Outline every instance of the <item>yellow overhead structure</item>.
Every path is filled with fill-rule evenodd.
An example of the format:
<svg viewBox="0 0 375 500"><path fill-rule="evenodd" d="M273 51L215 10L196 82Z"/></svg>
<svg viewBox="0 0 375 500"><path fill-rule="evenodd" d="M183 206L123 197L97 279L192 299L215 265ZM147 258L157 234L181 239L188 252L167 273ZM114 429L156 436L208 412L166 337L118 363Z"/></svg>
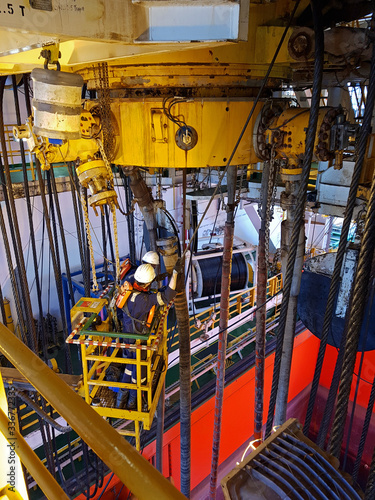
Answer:
<svg viewBox="0 0 375 500"><path fill-rule="evenodd" d="M163 110L163 99L149 99L125 101L117 100L112 103L111 109L119 125L118 149L112 163L127 166L139 166L153 168L186 168L219 167L225 165L232 152L245 121L253 104L253 99L183 99L173 107L173 114L177 116L189 126L194 128L198 137L197 144L187 153L176 145L176 137L179 127L167 117ZM248 129L233 159L232 164L245 165L258 161L252 146L252 131L257 113L261 108L262 104L258 104L253 119L250 123Z"/></svg>

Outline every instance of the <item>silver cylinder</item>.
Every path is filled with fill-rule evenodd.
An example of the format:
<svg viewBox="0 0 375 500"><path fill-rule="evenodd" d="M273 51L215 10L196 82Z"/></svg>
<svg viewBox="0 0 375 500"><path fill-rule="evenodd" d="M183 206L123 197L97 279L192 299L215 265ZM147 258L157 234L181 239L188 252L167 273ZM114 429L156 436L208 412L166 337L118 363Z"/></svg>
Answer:
<svg viewBox="0 0 375 500"><path fill-rule="evenodd" d="M32 102L34 118L33 132L38 135L50 138L61 139L79 139L81 136L80 129L81 101L81 90L83 83L83 79L80 75L52 70L37 68L30 73L33 80L33 92L34 96Z"/></svg>

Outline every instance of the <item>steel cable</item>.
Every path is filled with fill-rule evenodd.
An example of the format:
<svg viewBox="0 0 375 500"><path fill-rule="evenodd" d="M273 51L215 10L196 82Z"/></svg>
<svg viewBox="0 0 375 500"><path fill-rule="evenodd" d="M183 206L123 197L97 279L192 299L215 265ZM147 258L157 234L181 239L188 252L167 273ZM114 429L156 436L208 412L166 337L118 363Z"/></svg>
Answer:
<svg viewBox="0 0 375 500"><path fill-rule="evenodd" d="M375 497L375 448L374 448L370 470L366 487L365 495L364 500L373 500Z"/></svg>
<svg viewBox="0 0 375 500"><path fill-rule="evenodd" d="M307 411L303 431L306 436L310 427L320 377L333 314L336 296L339 288L342 265L347 245L347 241L357 195L358 187L367 145L368 134L371 132L371 123L374 105L375 87L375 45L374 45L372 54L369 85L362 128L358 143L356 159L348 197L342 229L329 291L323 323L321 338L315 370L311 388Z"/></svg>
<svg viewBox="0 0 375 500"><path fill-rule="evenodd" d="M74 293L71 276L69 260L64 229L63 224L59 199L57 191L56 182L53 167L50 170L50 176L52 191L54 199L60 232L60 238L62 246L65 265L65 269L69 290L71 302L71 307L75 306Z"/></svg>
<svg viewBox="0 0 375 500"><path fill-rule="evenodd" d="M329 391L328 397L326 402L322 420L321 421L319 426L319 430L317 438L316 443L320 448L324 449L332 414L337 396L337 392L340 380L342 368L343 359L344 355L344 347L346 340L347 323L345 326L344 333L341 340L341 344L339 349L334 371Z"/></svg>
<svg viewBox="0 0 375 500"><path fill-rule="evenodd" d="M375 222L375 176L372 183L371 192L366 219L365 228L360 251L356 275L354 283L354 287L352 303L350 311L348 331L344 357L342 374L337 401L337 405L333 424L331 446L330 451L334 456L339 457L341 448L352 380L355 364L365 304L367 299L367 293L370 276L368 271L371 266L375 245L375 231L373 230Z"/></svg>
<svg viewBox="0 0 375 500"><path fill-rule="evenodd" d="M55 278L59 306L63 328L63 335L65 340L67 333L66 317L65 316L63 294L61 279L61 271L59 275L59 270L53 240L53 236L51 227L51 223L48 210L45 191L45 184L43 178L39 161L36 158L36 167L37 171L42 204L49 242L50 244L50 250ZM66 362L66 369L70 374L72 371L70 350L65 348Z"/></svg>
<svg viewBox="0 0 375 500"><path fill-rule="evenodd" d="M266 438L271 434L279 380L281 360L283 344L288 308L298 244L300 233L300 227L303 220L306 198L306 194L314 148L320 101L322 76L323 72L324 38L323 28L321 20L320 4L319 0L312 0L311 5L314 23L315 41L314 84L312 93L311 106L309 121L306 137L306 143L305 152L303 160L301 180L296 200L295 221L293 225L285 279L283 289L283 297L281 306L273 374L272 385L266 429Z"/></svg>
<svg viewBox="0 0 375 500"><path fill-rule="evenodd" d="M86 297L90 295L90 281L89 277L86 272L85 257L83 245L83 240L81 230L81 226L79 214L78 209L77 196L77 191L73 176L73 170L70 161L67 165L69 176L71 189L71 193L73 205L73 209L75 218L77 232L78 246L80 256L82 273L85 293ZM88 290L88 295L86 294Z"/></svg>
<svg viewBox="0 0 375 500"><path fill-rule="evenodd" d="M9 241L4 220L1 203L0 205L0 228L2 235L4 244L7 263L10 276L12 290L17 312L18 319L18 323L20 328L21 338L26 340L25 332L26 326L25 328L24 320L20 300L18 288L14 271L13 266Z"/></svg>
<svg viewBox="0 0 375 500"><path fill-rule="evenodd" d="M374 377L368 404L364 421L361 434L360 440L358 446L357 455L354 463L352 475L353 481L356 482L357 480L362 457L371 420L375 401L375 377Z"/></svg>
<svg viewBox="0 0 375 500"><path fill-rule="evenodd" d="M41 341L45 362L48 358L47 354L46 341L47 337L46 335L43 318L42 293L39 276L37 252L36 248L35 233L33 221L33 216L31 208L31 204L28 180L25 154L23 141L19 141L22 166L25 196L27 209L32 253L35 277L39 315L40 320L42 337ZM17 125L21 126L21 118L16 79L14 75L12 76L14 97ZM27 75L24 75L23 79L24 83L25 100L28 116L31 116L31 109L29 97L28 82Z"/></svg>
<svg viewBox="0 0 375 500"><path fill-rule="evenodd" d="M4 169L0 167L0 177L3 188L4 198L6 205L9 222L9 228L13 242L15 257L20 276L21 284L21 289L19 294L22 298L21 308L25 307L25 323L27 326L27 332L25 332L29 347L36 353L37 351L37 341L36 330L33 318L33 313L28 285L25 264L23 256L23 251L14 196L7 155L7 149L5 137L5 132L3 112L3 101L6 77L5 75L0 78L0 138L4 164L3 165Z"/></svg>

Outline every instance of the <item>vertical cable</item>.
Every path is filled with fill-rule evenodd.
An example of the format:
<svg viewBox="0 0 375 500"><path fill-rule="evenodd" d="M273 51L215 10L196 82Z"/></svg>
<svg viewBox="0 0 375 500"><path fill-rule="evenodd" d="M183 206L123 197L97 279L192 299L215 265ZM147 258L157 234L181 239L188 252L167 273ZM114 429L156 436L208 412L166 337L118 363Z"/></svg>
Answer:
<svg viewBox="0 0 375 500"><path fill-rule="evenodd" d="M294 264L296 259L300 230L301 221L303 217L305 208L306 195L314 147L319 109L323 69L324 39L323 27L321 21L320 3L319 0L311 0L311 6L312 10L315 34L315 51L314 74L314 83L311 102L311 107L308 127L306 135L306 143L305 152L303 160L301 179L296 201L295 218L291 238L285 279L283 289L283 296L280 313L274 366L272 384L266 430L266 438L270 435L272 428L279 381L281 360L289 300L291 290L294 271Z"/></svg>
<svg viewBox="0 0 375 500"><path fill-rule="evenodd" d="M367 145L368 135L371 130L371 122L373 113L375 93L375 46L373 46L368 89L368 93L365 107L363 123L356 150L356 159L345 212L340 239L330 286L324 318L322 332L318 354L308 405L303 431L306 435L308 433L310 426L321 372L333 314L337 292L339 287L342 265L347 245L347 241L357 195L358 187L364 159Z"/></svg>

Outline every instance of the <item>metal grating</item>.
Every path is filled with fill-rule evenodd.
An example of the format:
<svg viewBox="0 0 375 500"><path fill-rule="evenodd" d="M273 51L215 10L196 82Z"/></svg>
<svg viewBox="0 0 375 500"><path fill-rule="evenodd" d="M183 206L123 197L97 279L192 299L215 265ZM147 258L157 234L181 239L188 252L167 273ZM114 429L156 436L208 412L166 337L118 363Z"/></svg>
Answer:
<svg viewBox="0 0 375 500"><path fill-rule="evenodd" d="M257 500L265 499L276 500L358 500L362 498L337 469L338 461L332 456L319 449L315 444L303 435L299 422L295 419L290 419L256 449L227 476L221 481L225 498L232 500L248 499Z"/></svg>

